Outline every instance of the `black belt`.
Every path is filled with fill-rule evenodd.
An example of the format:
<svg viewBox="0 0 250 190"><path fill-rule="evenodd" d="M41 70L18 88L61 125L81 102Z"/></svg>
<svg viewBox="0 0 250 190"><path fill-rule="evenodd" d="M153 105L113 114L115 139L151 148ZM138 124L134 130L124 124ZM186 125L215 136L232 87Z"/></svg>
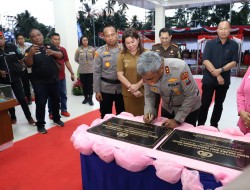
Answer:
<svg viewBox="0 0 250 190"><path fill-rule="evenodd" d="M120 81L118 80L113 80L101 77L101 80L108 83L113 84L120 84Z"/></svg>

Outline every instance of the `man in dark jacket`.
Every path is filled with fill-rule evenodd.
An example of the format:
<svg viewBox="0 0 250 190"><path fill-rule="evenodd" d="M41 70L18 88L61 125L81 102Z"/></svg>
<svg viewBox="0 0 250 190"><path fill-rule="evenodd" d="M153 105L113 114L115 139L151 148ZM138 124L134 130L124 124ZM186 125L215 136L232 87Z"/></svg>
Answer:
<svg viewBox="0 0 250 190"><path fill-rule="evenodd" d="M15 45L11 44L5 42L4 34L0 31L0 83L4 84L8 84L12 86L11 87L14 93L16 98L20 104L27 119L30 125L35 123L32 117L27 103L25 97L22 84L20 79L20 75L19 75L22 70L22 66L23 58L24 58L21 52ZM15 110L14 108L10 108L9 112L11 116L12 124L16 124L16 119Z"/></svg>
<svg viewBox="0 0 250 190"><path fill-rule="evenodd" d="M48 132L45 128L45 112L46 104L49 98L51 99L52 107L53 122L57 125L62 127L64 124L60 119L59 111L60 105L59 80L59 68L57 64L56 60L63 58L63 53L56 48L56 46L52 44L44 44L44 38L41 32L37 29L32 29L30 33L30 38L33 44L25 53L25 63L28 67L32 67L32 78L34 91L35 95L37 127L38 132L44 134Z"/></svg>

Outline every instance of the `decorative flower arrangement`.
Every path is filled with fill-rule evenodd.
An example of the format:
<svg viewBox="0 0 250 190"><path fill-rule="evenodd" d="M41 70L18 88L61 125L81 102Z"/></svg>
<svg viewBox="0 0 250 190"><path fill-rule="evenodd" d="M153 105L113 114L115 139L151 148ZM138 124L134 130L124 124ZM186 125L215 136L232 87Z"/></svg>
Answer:
<svg viewBox="0 0 250 190"><path fill-rule="evenodd" d="M78 77L76 81L73 85L72 91L73 95L80 96L78 95L83 95L82 85L80 80Z"/></svg>

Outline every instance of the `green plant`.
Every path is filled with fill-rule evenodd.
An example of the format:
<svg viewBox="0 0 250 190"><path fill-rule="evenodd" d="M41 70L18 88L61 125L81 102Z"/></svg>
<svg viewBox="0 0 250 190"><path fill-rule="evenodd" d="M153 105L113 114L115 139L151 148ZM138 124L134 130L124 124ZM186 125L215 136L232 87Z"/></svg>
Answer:
<svg viewBox="0 0 250 190"><path fill-rule="evenodd" d="M76 81L73 85L72 91L73 95L74 95L78 96L83 95L83 91L82 87L83 89L81 82L79 78L78 77Z"/></svg>

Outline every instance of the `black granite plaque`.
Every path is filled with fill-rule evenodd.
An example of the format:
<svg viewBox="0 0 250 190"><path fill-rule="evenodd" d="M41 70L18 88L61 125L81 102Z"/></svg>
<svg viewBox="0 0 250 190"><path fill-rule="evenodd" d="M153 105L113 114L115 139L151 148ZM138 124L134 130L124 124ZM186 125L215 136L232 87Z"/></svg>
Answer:
<svg viewBox="0 0 250 190"><path fill-rule="evenodd" d="M187 157L194 159L199 160L226 167L238 170L241 170L247 166L250 162L250 143L223 138L217 137L201 134L190 132L178 130L174 130L169 136L157 149L162 151Z"/></svg>
<svg viewBox="0 0 250 190"><path fill-rule="evenodd" d="M174 130L168 128L139 122L113 117L106 121L102 123L87 130L88 132L100 135L119 140L146 147L151 148L152 148L166 135L172 132Z"/></svg>

